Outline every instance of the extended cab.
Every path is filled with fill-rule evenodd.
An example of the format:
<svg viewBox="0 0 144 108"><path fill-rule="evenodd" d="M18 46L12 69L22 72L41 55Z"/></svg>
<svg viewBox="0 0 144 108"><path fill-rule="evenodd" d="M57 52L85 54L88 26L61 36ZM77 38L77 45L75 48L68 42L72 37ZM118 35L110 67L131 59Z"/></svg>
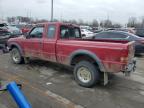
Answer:
<svg viewBox="0 0 144 108"><path fill-rule="evenodd" d="M104 83L105 85L108 81L108 73L115 73L120 72L129 73L134 70L135 66L135 61L133 60L134 56L134 42L128 42L120 41L116 42L112 41L94 40L85 40L81 38L81 32L79 27L75 25L62 23L58 22L48 22L50 23L45 23L36 25L26 36L23 35L17 38L13 38L8 41L8 44L11 56L13 62L19 64L23 62L28 60L31 57L35 57L44 60L55 62L73 67L74 71L74 75L76 82L82 86L87 87L91 87L97 83L101 78L102 74L104 77Z"/></svg>

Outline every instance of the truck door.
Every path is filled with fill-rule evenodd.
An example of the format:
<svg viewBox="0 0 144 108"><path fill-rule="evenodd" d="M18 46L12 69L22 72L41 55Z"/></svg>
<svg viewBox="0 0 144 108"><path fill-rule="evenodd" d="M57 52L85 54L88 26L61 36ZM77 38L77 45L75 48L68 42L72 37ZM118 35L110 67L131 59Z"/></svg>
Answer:
<svg viewBox="0 0 144 108"><path fill-rule="evenodd" d="M24 47L23 45L26 56L39 57L41 57L41 53L43 46L43 39L42 39L44 31L44 27L43 26L39 26L32 29L32 30L28 35L25 41L24 42Z"/></svg>
<svg viewBox="0 0 144 108"><path fill-rule="evenodd" d="M49 26L45 28L47 28L46 32L47 30L44 41L43 44L44 42L43 47L43 52L42 50L43 54L43 58L48 60L49 61L56 62L56 47L55 49L56 45L56 37L57 33L56 35L57 32L56 31L57 29L55 24L50 24L46 26Z"/></svg>

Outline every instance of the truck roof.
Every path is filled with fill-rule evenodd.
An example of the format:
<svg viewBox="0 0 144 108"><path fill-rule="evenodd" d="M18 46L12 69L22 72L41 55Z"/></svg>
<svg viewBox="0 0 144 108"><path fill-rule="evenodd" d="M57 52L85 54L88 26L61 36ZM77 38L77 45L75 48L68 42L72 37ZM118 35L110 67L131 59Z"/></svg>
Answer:
<svg viewBox="0 0 144 108"><path fill-rule="evenodd" d="M39 23L35 25L45 25L52 24L61 25L65 25L69 26L80 27L78 25L70 23L57 22L46 22L42 23Z"/></svg>

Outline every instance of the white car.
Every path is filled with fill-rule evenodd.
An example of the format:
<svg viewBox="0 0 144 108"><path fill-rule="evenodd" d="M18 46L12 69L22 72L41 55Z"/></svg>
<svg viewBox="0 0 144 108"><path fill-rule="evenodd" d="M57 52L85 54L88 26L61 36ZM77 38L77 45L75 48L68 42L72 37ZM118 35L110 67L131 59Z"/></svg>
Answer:
<svg viewBox="0 0 144 108"><path fill-rule="evenodd" d="M94 33L86 29L81 29L81 34L83 38L87 37L91 37L95 34Z"/></svg>

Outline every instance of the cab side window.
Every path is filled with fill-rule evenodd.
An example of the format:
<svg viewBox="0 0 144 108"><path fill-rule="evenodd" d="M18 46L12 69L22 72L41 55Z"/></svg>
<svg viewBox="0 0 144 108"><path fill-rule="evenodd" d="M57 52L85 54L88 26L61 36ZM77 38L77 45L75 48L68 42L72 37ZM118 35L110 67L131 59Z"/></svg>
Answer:
<svg viewBox="0 0 144 108"><path fill-rule="evenodd" d="M64 26L61 26L60 31L60 35L62 39L69 38L69 31L68 27Z"/></svg>
<svg viewBox="0 0 144 108"><path fill-rule="evenodd" d="M48 38L54 38L55 37L56 27L55 25L48 25L48 33L47 34Z"/></svg>
<svg viewBox="0 0 144 108"><path fill-rule="evenodd" d="M44 27L35 27L30 33L30 35L29 33L30 38L42 38L44 29Z"/></svg>
<svg viewBox="0 0 144 108"><path fill-rule="evenodd" d="M81 38L80 29L76 27L75 27L61 26L60 31L60 35L62 39L65 39L72 38L70 39L75 38Z"/></svg>

